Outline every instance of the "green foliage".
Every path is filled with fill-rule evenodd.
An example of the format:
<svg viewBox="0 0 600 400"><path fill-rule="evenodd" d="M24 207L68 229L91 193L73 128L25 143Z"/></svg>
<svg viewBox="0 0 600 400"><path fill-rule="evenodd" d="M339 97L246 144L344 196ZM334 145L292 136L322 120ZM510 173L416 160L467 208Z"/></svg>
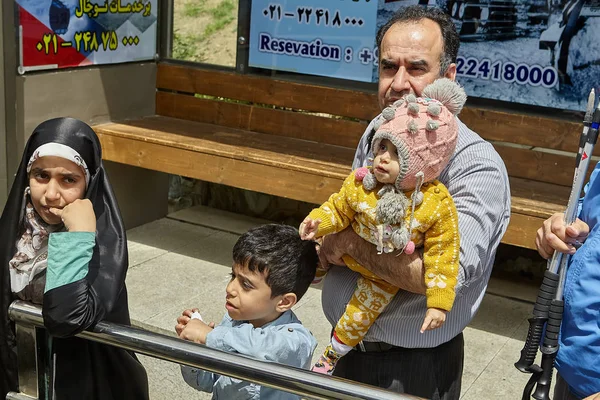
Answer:
<svg viewBox="0 0 600 400"><path fill-rule="evenodd" d="M173 39L172 56L174 59L190 61L197 61L196 56L198 43L197 39L194 35L184 34L179 33L179 31L174 31Z"/></svg>
<svg viewBox="0 0 600 400"><path fill-rule="evenodd" d="M189 17L197 17L201 15L206 14L206 11L205 6L206 0L197 0L194 2L186 3L183 11L184 15L185 15Z"/></svg>
<svg viewBox="0 0 600 400"><path fill-rule="evenodd" d="M173 36L173 44L172 57L176 59L190 61L203 61L205 58L205 53L210 47L210 42L212 36L219 34L225 34L229 35L227 26L233 25L231 31L235 34L238 26L234 23L237 19L237 2L234 0L221 0L218 2L210 2L207 0L191 0L183 4L180 14L176 14L175 29ZM201 29L190 29L191 26ZM210 6L216 4L216 6Z"/></svg>
<svg viewBox="0 0 600 400"><path fill-rule="evenodd" d="M208 10L208 12L212 17L212 19L205 29L203 36L205 38L212 35L217 32L221 30L230 23L237 17L234 13L235 7L233 0L223 0L218 6L212 9Z"/></svg>

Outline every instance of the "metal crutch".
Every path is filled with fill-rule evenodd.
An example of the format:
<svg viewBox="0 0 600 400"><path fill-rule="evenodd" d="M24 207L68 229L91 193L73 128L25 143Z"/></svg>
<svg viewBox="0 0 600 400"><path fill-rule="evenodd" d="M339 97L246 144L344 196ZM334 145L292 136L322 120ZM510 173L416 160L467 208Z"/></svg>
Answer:
<svg viewBox="0 0 600 400"><path fill-rule="evenodd" d="M556 251L549 262L534 308L533 317L529 319L530 325L528 335L519 360L514 364L520 371L533 374L523 392L523 399L529 399L534 386L537 382L537 388L533 395L534 398L540 400L547 399L551 381L553 365L558 349L558 335L562 318L563 301L562 300L564 283L569 257ZM575 221L581 192L593 149L597 139L600 120L600 105L593 113L595 96L592 88L588 101L578 156L577 157L573 184L565 216L565 224L570 225ZM546 326L546 334L541 349L543 355L541 366L533 365L544 329Z"/></svg>

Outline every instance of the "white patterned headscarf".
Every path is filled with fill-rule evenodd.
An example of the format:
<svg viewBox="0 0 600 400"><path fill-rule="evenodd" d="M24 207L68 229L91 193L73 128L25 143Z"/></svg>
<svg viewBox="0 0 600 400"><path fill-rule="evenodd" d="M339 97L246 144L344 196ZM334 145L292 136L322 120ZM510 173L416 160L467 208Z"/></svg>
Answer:
<svg viewBox="0 0 600 400"><path fill-rule="evenodd" d="M80 167L84 171L86 183L86 190L90 180L90 174L87 166L84 160L79 153L70 147L63 144L51 142L52 143L46 143L35 150L27 164L27 173L30 173L33 163L39 158L47 156L57 156L71 161Z"/></svg>
<svg viewBox="0 0 600 400"><path fill-rule="evenodd" d="M32 204L27 200L23 220L23 225L24 231L20 238L16 244L17 251L9 263L9 269L11 285L11 291L23 300L31 301L40 305L43 296L45 281L45 275L41 274L47 269L48 247L48 239L50 233L62 227L52 226L47 224L37 215ZM26 192L25 197L29 194Z"/></svg>

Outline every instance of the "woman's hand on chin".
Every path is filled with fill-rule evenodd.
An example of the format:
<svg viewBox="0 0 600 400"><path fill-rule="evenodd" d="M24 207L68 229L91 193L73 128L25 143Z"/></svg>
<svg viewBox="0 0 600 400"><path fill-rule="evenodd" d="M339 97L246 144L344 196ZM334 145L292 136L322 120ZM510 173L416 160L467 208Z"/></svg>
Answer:
<svg viewBox="0 0 600 400"><path fill-rule="evenodd" d="M96 232L96 218L91 201L88 199L78 199L61 209L57 208L50 208L49 211L53 214L59 216L63 222L66 228L70 232Z"/></svg>

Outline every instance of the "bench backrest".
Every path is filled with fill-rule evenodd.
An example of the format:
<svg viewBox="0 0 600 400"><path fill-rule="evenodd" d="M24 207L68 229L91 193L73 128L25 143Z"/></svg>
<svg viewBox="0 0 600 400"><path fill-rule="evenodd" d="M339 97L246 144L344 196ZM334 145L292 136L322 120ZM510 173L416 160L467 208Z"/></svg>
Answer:
<svg viewBox="0 0 600 400"><path fill-rule="evenodd" d="M270 134L290 137L351 148L355 148L368 123L377 113L375 95L369 93L282 81L265 77L261 77L188 67L159 64L157 79L156 113L160 115Z"/></svg>
<svg viewBox="0 0 600 400"><path fill-rule="evenodd" d="M160 63L158 67L156 105L157 114L165 116L330 144L354 149L369 122L378 112L376 93L336 88L286 81L270 77L247 75L202 68ZM574 167L574 155L577 151L582 124L574 121L465 106L459 118L485 139L492 143L504 160L510 177L513 205L513 218L523 219L516 226L539 226L539 218L544 219L552 213L564 209L572 183ZM523 235L519 230L506 235ZM600 145L593 154L600 156Z"/></svg>
<svg viewBox="0 0 600 400"><path fill-rule="evenodd" d="M466 107L459 116L469 127L481 135L485 139L493 142L497 150L505 161L509 176L571 187L575 163L574 153L578 151L579 139L583 126L581 122L573 122L555 118L536 116L498 111L470 108ZM593 155L600 155L600 147L596 147Z"/></svg>
<svg viewBox="0 0 600 400"><path fill-rule="evenodd" d="M156 103L156 114L277 135L287 136L347 147L354 148L368 123L378 112L376 94L286 81L265 77L238 74L200 68L172 65L161 63L158 69ZM511 113L465 106L459 118L485 139L491 141L505 161L510 176L569 187L573 182L574 154L577 150L582 127L580 123L553 118ZM593 154L600 156L600 145Z"/></svg>

